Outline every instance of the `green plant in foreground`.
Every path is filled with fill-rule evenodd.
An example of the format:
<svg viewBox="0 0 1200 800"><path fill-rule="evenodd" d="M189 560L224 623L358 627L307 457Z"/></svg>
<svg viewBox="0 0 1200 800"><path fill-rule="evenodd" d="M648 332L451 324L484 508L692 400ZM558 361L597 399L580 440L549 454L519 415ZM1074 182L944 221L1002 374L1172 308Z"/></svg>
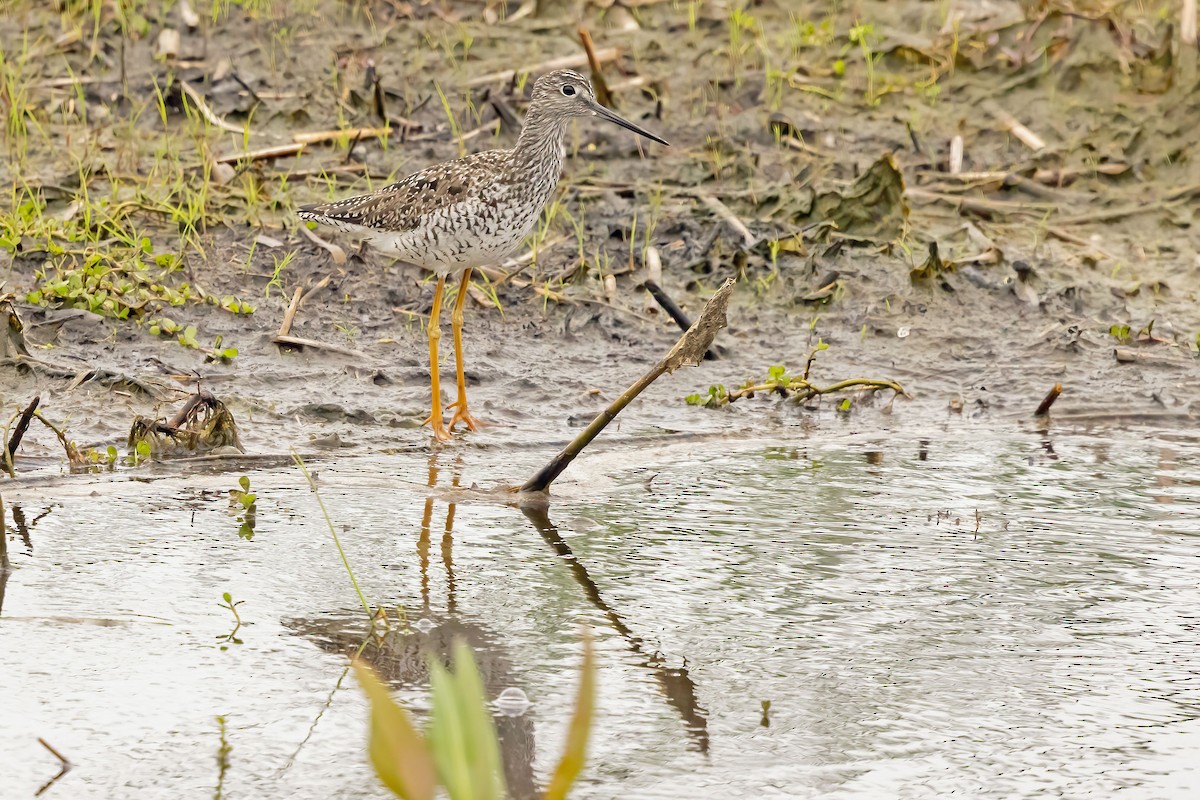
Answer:
<svg viewBox="0 0 1200 800"><path fill-rule="evenodd" d="M387 788L401 800L433 800L440 785L451 800L501 800L506 797L498 740L488 707L484 687L470 648L460 640L454 647L451 672L435 661L431 662L432 720L426 733L419 732L406 711L396 703L368 665L355 660L355 673L370 703L369 754L376 773ZM588 738L594 717L596 689L595 661L591 638L585 638L579 690L564 750L543 795L543 800L564 800L583 768Z"/></svg>

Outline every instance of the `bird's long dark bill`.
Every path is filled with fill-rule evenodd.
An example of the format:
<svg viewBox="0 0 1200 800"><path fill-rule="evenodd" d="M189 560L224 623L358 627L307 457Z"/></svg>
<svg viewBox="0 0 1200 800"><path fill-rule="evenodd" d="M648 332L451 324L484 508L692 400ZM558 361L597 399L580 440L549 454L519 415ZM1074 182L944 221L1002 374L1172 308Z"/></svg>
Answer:
<svg viewBox="0 0 1200 800"><path fill-rule="evenodd" d="M661 138L626 120L612 111L597 103L593 103L593 109L599 116L609 121L646 138L652 140L661 144L669 146L668 142Z"/></svg>

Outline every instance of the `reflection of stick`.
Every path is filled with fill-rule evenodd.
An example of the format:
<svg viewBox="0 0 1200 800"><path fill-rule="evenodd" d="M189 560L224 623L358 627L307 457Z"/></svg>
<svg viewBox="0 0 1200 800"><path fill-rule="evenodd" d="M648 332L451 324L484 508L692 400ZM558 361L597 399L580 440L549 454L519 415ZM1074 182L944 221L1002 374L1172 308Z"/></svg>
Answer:
<svg viewBox="0 0 1200 800"><path fill-rule="evenodd" d="M664 358L623 393L591 422L587 427L544 467L519 488L521 492L543 493L574 459L629 403L664 373L670 373L682 366L699 364L711 344L717 332L726 325L726 310L736 280L729 278L706 305L699 320L691 327Z"/></svg>
<svg viewBox="0 0 1200 800"><path fill-rule="evenodd" d="M1043 416L1047 414L1054 403L1063 391L1062 383L1056 383L1038 406L1035 412L1035 416Z"/></svg>
<svg viewBox="0 0 1200 800"><path fill-rule="evenodd" d="M611 625L626 641L630 650L639 657L641 664L652 672L662 688L667 703L678 711L687 731L694 739L697 747L703 753L708 753L709 739L707 727L707 713L698 700L696 687L685 666L671 668L666 666L666 659L633 631L626 622L604 599L586 567L573 552L549 517L547 507L524 506L520 509L568 568L589 602L605 616Z"/></svg>
<svg viewBox="0 0 1200 800"><path fill-rule="evenodd" d="M646 280L643 285L663 310L667 312L680 328L681 330L686 331L691 327L692 323L686 315L662 289L654 280Z"/></svg>

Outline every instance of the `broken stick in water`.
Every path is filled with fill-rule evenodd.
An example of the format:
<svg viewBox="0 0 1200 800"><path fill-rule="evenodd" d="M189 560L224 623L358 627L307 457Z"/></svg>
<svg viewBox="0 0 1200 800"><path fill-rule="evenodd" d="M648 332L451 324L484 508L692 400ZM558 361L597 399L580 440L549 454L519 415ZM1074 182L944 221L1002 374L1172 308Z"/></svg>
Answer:
<svg viewBox="0 0 1200 800"><path fill-rule="evenodd" d="M1063 390L1062 383L1056 383L1050 390L1038 406L1035 412L1035 416L1040 417L1048 414L1051 407L1061 394Z"/></svg>
<svg viewBox="0 0 1200 800"><path fill-rule="evenodd" d="M5 446L5 454L4 468L10 477L15 477L13 462L17 450L26 432L41 400L40 395L34 397L27 407L22 411L16 419L16 424Z"/></svg>
<svg viewBox="0 0 1200 800"><path fill-rule="evenodd" d="M587 427L545 466L519 488L523 504L544 503L549 486L587 445L634 399L664 373L672 373L680 367L699 364L715 338L717 332L727 324L726 311L735 280L730 277L705 306L698 321L691 326L665 357L623 393L591 422Z"/></svg>

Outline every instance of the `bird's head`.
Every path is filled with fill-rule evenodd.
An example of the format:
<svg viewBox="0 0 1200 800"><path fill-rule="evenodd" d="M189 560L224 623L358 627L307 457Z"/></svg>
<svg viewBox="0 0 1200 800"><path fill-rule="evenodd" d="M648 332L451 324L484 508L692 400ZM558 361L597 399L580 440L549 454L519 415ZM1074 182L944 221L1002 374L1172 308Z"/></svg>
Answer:
<svg viewBox="0 0 1200 800"><path fill-rule="evenodd" d="M563 69L550 72L537 79L532 89L531 108L537 108L541 113L562 119L573 117L597 117L618 125L651 140L667 145L665 140L626 120L597 102L591 83L580 74L571 70Z"/></svg>

